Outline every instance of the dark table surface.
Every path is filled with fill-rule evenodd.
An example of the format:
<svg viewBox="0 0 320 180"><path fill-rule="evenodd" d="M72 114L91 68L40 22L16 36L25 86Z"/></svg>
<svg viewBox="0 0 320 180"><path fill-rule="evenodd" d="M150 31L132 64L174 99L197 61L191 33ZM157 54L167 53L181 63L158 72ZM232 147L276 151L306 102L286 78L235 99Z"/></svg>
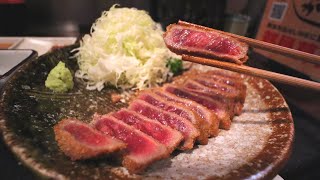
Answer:
<svg viewBox="0 0 320 180"><path fill-rule="evenodd" d="M291 87L281 84L273 83L278 88L285 98L292 112L295 128L295 138L291 157L283 169L278 174L286 180L296 179L298 180L305 179L320 179L320 117L319 119L320 111L320 92L313 92L295 87ZM2 139L0 141L0 178L13 180L20 179L26 180L27 179L37 179L37 177L28 169L19 162L5 145ZM303 75L274 62L266 59L256 54L252 54L250 59L255 59L260 61L250 62L249 60L249 65L287 74L299 77L308 78Z"/></svg>

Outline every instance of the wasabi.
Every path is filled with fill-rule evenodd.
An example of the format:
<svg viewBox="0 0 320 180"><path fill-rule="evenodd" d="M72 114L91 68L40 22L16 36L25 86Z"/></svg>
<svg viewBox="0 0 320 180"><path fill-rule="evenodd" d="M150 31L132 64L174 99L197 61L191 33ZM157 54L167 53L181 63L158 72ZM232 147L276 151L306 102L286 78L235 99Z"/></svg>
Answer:
<svg viewBox="0 0 320 180"><path fill-rule="evenodd" d="M66 64L60 61L50 72L45 82L45 86L55 92L67 92L67 91L72 89L74 85L72 75L70 71L65 65Z"/></svg>

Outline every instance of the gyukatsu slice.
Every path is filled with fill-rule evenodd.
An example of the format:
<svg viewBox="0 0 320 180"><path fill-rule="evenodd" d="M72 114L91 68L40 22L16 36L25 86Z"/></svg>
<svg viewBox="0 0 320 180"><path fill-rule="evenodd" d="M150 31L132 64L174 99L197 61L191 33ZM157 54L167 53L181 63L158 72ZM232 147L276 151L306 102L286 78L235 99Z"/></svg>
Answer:
<svg viewBox="0 0 320 180"><path fill-rule="evenodd" d="M194 78L193 80L209 88L217 94L220 94L217 96L223 100L224 99L230 103L234 104L233 111L234 114L239 114L242 110L244 103L245 97L241 90L226 84L221 83L209 78L197 77L199 78ZM232 99L234 100L232 102L231 98ZM234 97L236 98L232 98L233 97Z"/></svg>
<svg viewBox="0 0 320 180"><path fill-rule="evenodd" d="M109 114L129 125L134 127L139 130L152 137L156 140L164 145L165 145L168 150L169 153L176 149L176 148L183 139L183 138L182 134L178 131L171 128L167 126L163 125L157 121L152 120L135 112L131 110L125 109L123 108L116 112Z"/></svg>
<svg viewBox="0 0 320 180"><path fill-rule="evenodd" d="M223 70L210 70L212 71L203 72L199 72L199 77L204 77L210 78L216 81L222 82L235 88L240 90L244 98L242 99L245 99L246 95L246 86L243 79L240 75L239 73Z"/></svg>
<svg viewBox="0 0 320 180"><path fill-rule="evenodd" d="M219 122L218 118L212 111L200 104L194 101L188 99L182 98L179 97L170 93L166 92L161 89L155 89L157 90L153 90L153 92L169 101L171 101L190 109L191 110L200 116L203 120L204 121L206 121L209 127L209 135L210 137L214 137L218 135L219 131Z"/></svg>
<svg viewBox="0 0 320 180"><path fill-rule="evenodd" d="M229 86L233 87L238 90L240 91L241 97L241 101L243 104L246 96L246 86L242 80L238 80L226 77L224 77L220 75L209 75L203 74L205 75L200 75L199 78L207 79L211 79L213 81L220 82L218 83L223 83Z"/></svg>
<svg viewBox="0 0 320 180"><path fill-rule="evenodd" d="M178 82L182 80L182 81L186 81L187 79L194 78L208 79L212 80L216 82L222 83L229 86L233 87L241 91L243 97L245 97L246 93L246 86L243 79L241 78L240 74L234 72L223 70L214 70L204 71L194 70L190 70L183 73L183 75L179 76L178 76L174 79L178 79Z"/></svg>
<svg viewBox="0 0 320 180"><path fill-rule="evenodd" d="M125 167L132 173L139 173L155 161L168 157L169 155L167 148L163 145L150 136L149 136L137 129L117 119L112 116L106 115L99 116L95 114L94 119L91 123L92 126L103 133L121 140L127 144L126 151L124 155L122 163L124 167Z"/></svg>
<svg viewBox="0 0 320 180"><path fill-rule="evenodd" d="M207 97L191 92L188 91L183 89L183 87L176 86L174 85L167 84L163 87L164 91L165 91L180 97L192 100L206 107L216 114L219 120L219 127L226 130L230 129L231 124L231 120L230 115L223 106L223 104L217 102Z"/></svg>
<svg viewBox="0 0 320 180"><path fill-rule="evenodd" d="M189 77L193 76L204 77L212 77L215 81L222 82L229 85L233 86L237 88L246 88L244 81L239 73L234 72L220 69L214 70L202 71L194 69L193 69L183 73L183 76L187 75ZM238 86L239 85L241 86Z"/></svg>
<svg viewBox="0 0 320 180"><path fill-rule="evenodd" d="M225 110L230 116L231 120L233 118L234 114L234 109L236 101L235 96L235 95L224 92L219 91L219 90L208 87L194 80L190 79L189 79L182 85L183 89L201 95L205 97L208 97L217 104L220 108L221 109Z"/></svg>
<svg viewBox="0 0 320 180"><path fill-rule="evenodd" d="M239 115L241 114L245 99L246 95L246 85L245 85L243 80L240 75L240 74L223 70L212 70L205 72L200 72L196 70L192 70L185 73L177 78L176 78L175 82L182 83L189 79L192 79L204 85L209 85L207 86L216 88L216 84L220 86L223 91L223 89L228 92L232 91L236 93L237 98L235 102L234 113L235 115ZM222 86L223 83L226 86Z"/></svg>
<svg viewBox="0 0 320 180"><path fill-rule="evenodd" d="M243 80L238 73L228 73L221 70L216 70L214 71L209 71L205 73L201 73L199 77L203 78L204 79L211 79L215 81L224 83L235 88L239 90L241 95L240 96L240 101L242 105L240 106L236 106L235 109L235 113L236 115L240 115L242 111L243 106L246 96L246 86Z"/></svg>
<svg viewBox="0 0 320 180"><path fill-rule="evenodd" d="M185 107L177 103L170 101L164 100L166 99L154 93L153 93L146 91L142 93L136 98L143 100L152 105L158 108L160 108L168 112L171 112L176 114L183 118L187 119L191 122L198 128L200 132L200 136L197 138L197 142L203 145L207 144L208 143L209 131L209 127L207 122L202 119L199 115L188 108Z"/></svg>
<svg viewBox="0 0 320 180"><path fill-rule="evenodd" d="M195 141L200 134L199 130L189 121L173 113L167 112L159 108L155 107L144 101L139 99L135 99L135 100L131 102L128 108L131 110L135 111L151 119L156 120L163 124L175 129L182 133L184 137L184 139L183 143L179 149L184 150L188 150L193 148L194 144Z"/></svg>
<svg viewBox="0 0 320 180"><path fill-rule="evenodd" d="M111 136L103 134L93 128L87 124L75 119L64 119L54 126L55 138L57 142L59 147L65 154L71 158L71 160L75 160L86 159L104 155L119 151L125 148L126 144L122 141L115 138Z"/></svg>
<svg viewBox="0 0 320 180"><path fill-rule="evenodd" d="M215 58L232 62L239 64L243 64L248 59L247 54L248 49L248 45L237 40L231 37L215 31L208 28L203 28L199 26L175 24L172 24L168 26L164 35L164 40L168 48L173 52L179 54L183 54Z"/></svg>
<svg viewBox="0 0 320 180"><path fill-rule="evenodd" d="M185 75L176 78L173 83L174 84L178 86L182 87L188 91L190 91L207 97L207 94L204 90L209 88L212 92L211 94L210 92L210 99L217 102L219 104L223 104L222 106L227 108L228 112L229 113L231 118L233 117L236 102L235 95L225 92L226 89L225 84L213 82L214 87L209 87L204 85L197 81L197 76L196 76L189 74L183 74ZM199 77L199 81L207 81L200 78Z"/></svg>

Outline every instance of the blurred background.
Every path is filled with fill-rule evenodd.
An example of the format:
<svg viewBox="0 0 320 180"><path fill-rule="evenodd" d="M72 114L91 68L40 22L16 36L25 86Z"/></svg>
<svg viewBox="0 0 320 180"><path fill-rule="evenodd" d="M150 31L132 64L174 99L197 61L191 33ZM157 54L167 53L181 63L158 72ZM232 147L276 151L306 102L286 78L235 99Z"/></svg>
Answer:
<svg viewBox="0 0 320 180"><path fill-rule="evenodd" d="M309 0L280 0L276 2L278 6L271 6L272 0L0 0L0 36L48 36L52 37L61 36L65 36L80 37L84 34L89 33L91 25L101 14L102 10L107 10L116 3L121 5L121 7L133 7L148 11L152 18L159 23L165 28L168 24L183 20L226 31L254 38L256 38L262 21L264 16L264 12L268 4L274 14L270 14L270 17L275 18L279 15L279 12L285 12L287 7L291 7L290 3L302 3L302 7L310 7L313 3L316 19L320 20L320 2ZM273 83L280 91L284 96L292 111L295 124L295 140L292 155L289 161L279 174L285 179L320 179L320 157L320 93L304 89ZM250 51L250 58L247 65L306 79L312 79L305 73L311 71L307 66L299 65L301 69L290 67L293 63L285 61L280 63L274 55L269 56L263 55L254 51ZM7 177L4 179L33 179L34 177L31 172L19 164L12 155L5 147L0 147L0 156L4 157L0 159L0 177ZM270 29L267 34L261 35L261 39L288 47L290 42L287 37L284 41L279 41L275 42L276 35L274 32L280 31L284 33L290 34L290 27L277 24L278 20L265 25ZM315 41L320 42L320 27L318 24L318 28L312 32L319 37ZM307 12L306 17L311 13L310 9L302 9L302 14ZM302 35L307 37L310 29L304 28L305 30ZM296 26L295 22L286 21L292 26ZM319 69L314 74L320 75ZM288 6L281 6L286 2ZM302 45L302 47L315 47ZM282 19L281 13L278 19ZM2 142L0 146L4 146Z"/></svg>
<svg viewBox="0 0 320 180"><path fill-rule="evenodd" d="M193 22L218 29L223 29L229 25L232 20L232 16L241 14L250 17L243 22L244 26L248 25L250 20L251 27L242 27L249 30L245 31L250 36L254 36L260 17L264 8L265 0L214 0L159 0L157 1L143 0L136 1L132 0L65 0L0 0L0 19L1 25L0 32L0 36L77 36L80 34L88 33L92 24L101 14L102 10L108 10L114 4L119 4L123 7L134 7L148 11L154 20L161 23L163 27L180 19L186 21Z"/></svg>

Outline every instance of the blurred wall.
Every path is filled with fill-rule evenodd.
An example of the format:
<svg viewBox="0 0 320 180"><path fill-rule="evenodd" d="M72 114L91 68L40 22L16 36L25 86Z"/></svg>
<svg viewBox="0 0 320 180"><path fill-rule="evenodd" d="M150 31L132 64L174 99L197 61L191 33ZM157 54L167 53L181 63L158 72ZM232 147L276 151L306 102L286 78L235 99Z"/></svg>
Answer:
<svg viewBox="0 0 320 180"><path fill-rule="evenodd" d="M28 28L29 34L45 35L54 33L58 35L68 35L77 34L77 31L84 32L88 32L91 25L100 15L102 11L108 9L115 4L119 4L123 7L134 7L148 11L153 18L155 20L159 22L164 26L177 21L180 19L216 28L221 29L223 25L223 18L225 7L225 0L173 0L103 0L26 0L26 4L28 13L29 24Z"/></svg>
<svg viewBox="0 0 320 180"><path fill-rule="evenodd" d="M87 31L91 25L100 15L103 10L107 10L114 4L120 4L124 7L135 7L149 11L151 1L147 0L141 0L137 1L129 0L26 0L26 6L28 14L28 33L30 34L45 35L49 34L64 35L77 35L84 27L84 31Z"/></svg>
<svg viewBox="0 0 320 180"><path fill-rule="evenodd" d="M264 0L24 0L24 4L14 10L5 6L1 9L2 5L0 3L0 22L7 22L8 31L4 31L8 34L0 34L1 35L57 36L76 36L88 32L92 24L100 15L103 10L108 10L114 4L119 4L123 7L134 7L148 11L154 20L160 22L164 27L179 20L183 20L219 29L223 29L225 17L226 13L246 13L251 16L252 15L256 17L261 12L261 8L256 8L264 6Z"/></svg>
<svg viewBox="0 0 320 180"><path fill-rule="evenodd" d="M177 22L179 20L184 20L190 22L196 23L202 25L219 29L222 29L223 25L223 21L226 3L225 0L177 0L174 1L170 0L161 0L159 1L154 1L155 10L154 15L156 20L160 22L165 26L169 24Z"/></svg>

